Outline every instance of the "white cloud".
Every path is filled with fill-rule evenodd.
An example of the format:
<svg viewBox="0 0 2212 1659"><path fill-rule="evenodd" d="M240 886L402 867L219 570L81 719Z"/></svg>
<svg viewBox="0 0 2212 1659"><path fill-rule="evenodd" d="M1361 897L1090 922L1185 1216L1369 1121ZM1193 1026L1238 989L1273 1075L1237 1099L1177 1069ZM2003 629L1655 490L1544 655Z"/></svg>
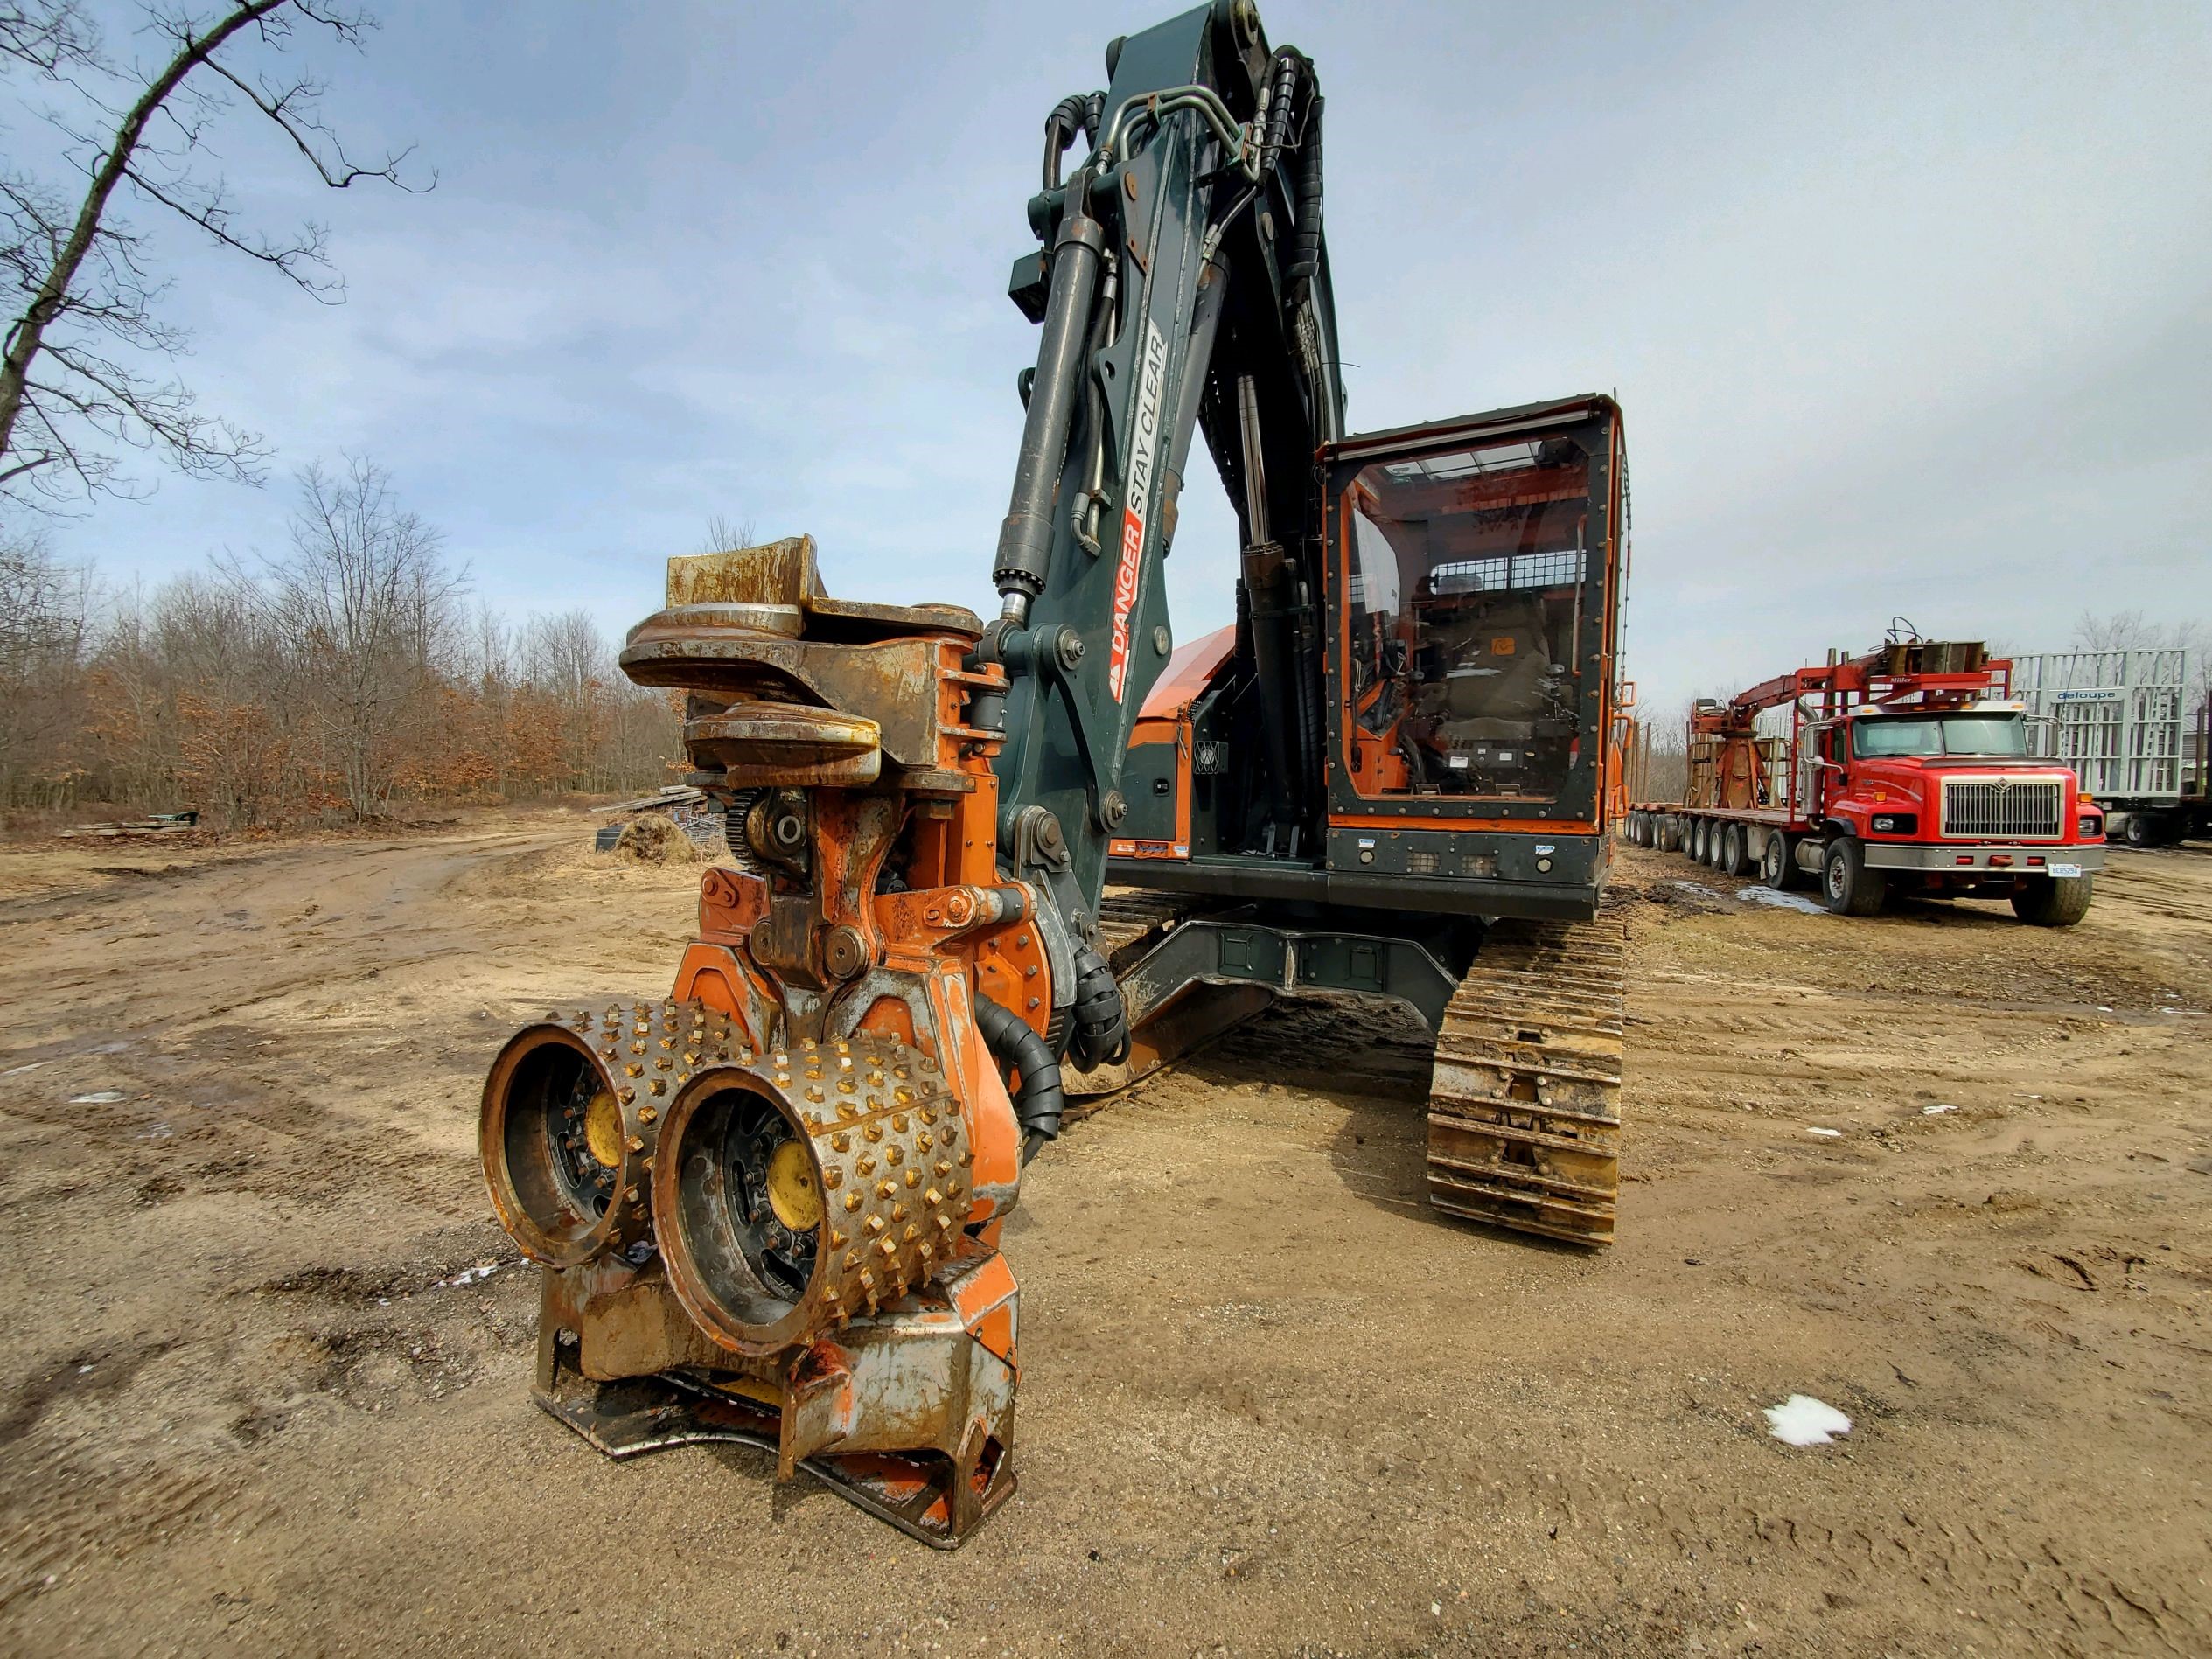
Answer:
<svg viewBox="0 0 2212 1659"><path fill-rule="evenodd" d="M2212 426L2198 384L2212 345L2212 159L2202 113L2212 24L2198 7L1728 9L1680 17L1623 5L1578 12L1282 3L1264 7L1271 31L1314 54L1329 96L1329 222L1354 427L1375 428L1581 390L1618 388L1627 409L1637 512L1629 665L1654 708L1873 637L1900 610L1930 629L2056 645L2084 605L2212 614ZM692 545L709 512L815 533L841 590L981 604L1021 422L1012 384L1036 338L1002 295L1035 182L1041 117L1062 93L1098 84L1105 35L1135 21L1002 2L969 15L884 4L829 12L676 4L608 15L587 5L394 3L366 57L330 61L335 113L361 143L415 139L444 179L428 198L314 192L284 157L241 142L230 162L247 200L331 220L352 298L329 310L175 238L178 314L199 331L188 373L211 406L272 436L287 466L347 450L376 455L505 605L588 605L617 629L651 606L661 554ZM152 507L106 506L64 535L121 573L154 575L281 535L284 494L169 482ZM1234 522L1198 457L1168 582L1184 637L1230 614Z"/></svg>

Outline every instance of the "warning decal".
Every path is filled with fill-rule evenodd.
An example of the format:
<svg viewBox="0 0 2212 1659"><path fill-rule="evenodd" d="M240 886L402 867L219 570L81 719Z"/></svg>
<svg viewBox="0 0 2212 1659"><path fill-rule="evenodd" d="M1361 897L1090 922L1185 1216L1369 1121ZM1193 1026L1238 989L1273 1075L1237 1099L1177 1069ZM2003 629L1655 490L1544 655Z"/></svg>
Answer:
<svg viewBox="0 0 2212 1659"><path fill-rule="evenodd" d="M1125 505L1113 596L1108 687L1115 701L1122 699L1130 651L1130 625L1141 584L1146 517L1154 481L1154 468L1160 430L1167 345L1156 323L1148 317L1128 471L1122 493Z"/></svg>

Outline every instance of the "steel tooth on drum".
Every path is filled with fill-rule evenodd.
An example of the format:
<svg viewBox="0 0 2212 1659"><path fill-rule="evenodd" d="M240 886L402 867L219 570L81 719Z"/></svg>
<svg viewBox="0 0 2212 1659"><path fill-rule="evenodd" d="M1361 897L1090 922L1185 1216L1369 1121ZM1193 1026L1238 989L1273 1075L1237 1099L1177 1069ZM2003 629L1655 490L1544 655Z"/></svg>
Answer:
<svg viewBox="0 0 2212 1659"><path fill-rule="evenodd" d="M960 1117L932 1060L895 1040L860 1036L778 1051L757 1064L703 1069L680 1093L665 1122L652 1194L661 1250L672 1286L694 1320L718 1342L743 1355L770 1355L834 1331L926 1285L951 1258L970 1208L972 1155L963 1141Z"/></svg>
<svg viewBox="0 0 2212 1659"><path fill-rule="evenodd" d="M732 1034L727 1019L700 1003L665 1001L548 1018L521 1028L503 1048L486 1078L479 1121L479 1147L485 1175L500 1221L527 1258L552 1267L569 1267L630 1248L650 1236L652 1171L657 1144L674 1094L705 1064L725 1064L750 1052Z"/></svg>

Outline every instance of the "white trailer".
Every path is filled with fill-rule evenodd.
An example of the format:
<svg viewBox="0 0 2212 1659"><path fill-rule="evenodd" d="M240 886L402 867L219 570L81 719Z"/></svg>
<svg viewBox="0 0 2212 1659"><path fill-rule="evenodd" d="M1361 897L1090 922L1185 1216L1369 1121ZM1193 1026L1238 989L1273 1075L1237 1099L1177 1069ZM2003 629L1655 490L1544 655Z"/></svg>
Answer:
<svg viewBox="0 0 2212 1659"><path fill-rule="evenodd" d="M2012 691L2026 706L2032 749L2070 766L2084 790L2107 810L2109 832L2135 847L2167 844L2208 832L2202 699L2197 653L2184 650L2068 652L2013 657Z"/></svg>

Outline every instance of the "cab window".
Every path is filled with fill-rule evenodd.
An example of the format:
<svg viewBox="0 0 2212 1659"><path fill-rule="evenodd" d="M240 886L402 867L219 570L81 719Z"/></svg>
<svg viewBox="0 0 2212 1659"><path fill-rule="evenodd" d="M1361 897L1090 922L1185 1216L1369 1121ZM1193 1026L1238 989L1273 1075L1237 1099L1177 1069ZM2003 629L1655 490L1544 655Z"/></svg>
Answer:
<svg viewBox="0 0 2212 1659"><path fill-rule="evenodd" d="M1342 501L1348 608L1346 679L1352 697L1351 777L1362 795L1448 795L1511 800L1548 800L1556 797L1574 761L1586 668L1580 652L1583 620L1601 603L1602 559L1591 553L1588 453L1567 437L1538 437L1373 464L1356 474Z"/></svg>

